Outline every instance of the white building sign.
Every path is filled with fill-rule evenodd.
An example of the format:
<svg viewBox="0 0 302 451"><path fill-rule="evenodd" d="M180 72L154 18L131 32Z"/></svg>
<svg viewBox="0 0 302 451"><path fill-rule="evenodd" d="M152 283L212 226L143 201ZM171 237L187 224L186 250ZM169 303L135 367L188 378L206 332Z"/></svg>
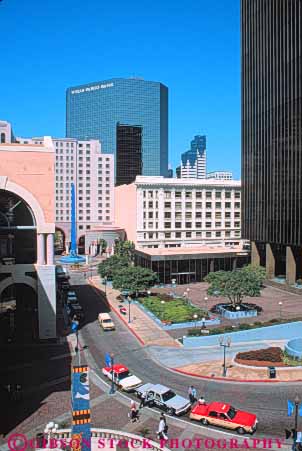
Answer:
<svg viewBox="0 0 302 451"><path fill-rule="evenodd" d="M114 86L114 83L109 83L105 84L102 84L89 87L73 90L72 89L71 94L78 94L86 92L96 91L100 89L104 89L109 88Z"/></svg>

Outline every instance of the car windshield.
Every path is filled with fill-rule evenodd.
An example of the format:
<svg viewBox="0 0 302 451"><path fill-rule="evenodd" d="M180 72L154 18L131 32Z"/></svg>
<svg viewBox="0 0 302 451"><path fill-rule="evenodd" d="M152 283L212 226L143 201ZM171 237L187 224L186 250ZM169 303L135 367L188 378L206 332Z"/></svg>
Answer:
<svg viewBox="0 0 302 451"><path fill-rule="evenodd" d="M171 399L177 395L171 390L168 391L162 395L163 400L166 401L170 400Z"/></svg>
<svg viewBox="0 0 302 451"><path fill-rule="evenodd" d="M125 371L123 372L118 374L118 379L121 380L125 378L130 376L130 375L129 371Z"/></svg>
<svg viewBox="0 0 302 451"><path fill-rule="evenodd" d="M103 320L103 323L111 323L112 322L111 319L107 319Z"/></svg>
<svg viewBox="0 0 302 451"><path fill-rule="evenodd" d="M230 408L227 413L227 414L230 419L234 419L234 416L235 418L237 412L235 408L234 407L230 407Z"/></svg>

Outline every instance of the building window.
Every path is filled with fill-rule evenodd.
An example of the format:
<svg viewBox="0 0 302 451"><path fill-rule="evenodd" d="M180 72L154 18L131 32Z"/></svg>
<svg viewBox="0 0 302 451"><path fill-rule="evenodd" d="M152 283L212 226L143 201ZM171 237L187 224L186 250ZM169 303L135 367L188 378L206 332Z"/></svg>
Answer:
<svg viewBox="0 0 302 451"><path fill-rule="evenodd" d="M182 223L180 222L175 222L175 228L181 229L180 228L182 227Z"/></svg>
<svg viewBox="0 0 302 451"><path fill-rule="evenodd" d="M202 212L196 212L195 215L196 218L202 218Z"/></svg>
<svg viewBox="0 0 302 451"><path fill-rule="evenodd" d="M231 202L226 202L225 204L225 208L231 208Z"/></svg>
<svg viewBox="0 0 302 451"><path fill-rule="evenodd" d="M177 211L176 213L175 211L175 219L182 219L182 212Z"/></svg>
<svg viewBox="0 0 302 451"><path fill-rule="evenodd" d="M235 212L234 217L236 218L240 218L240 212Z"/></svg>
<svg viewBox="0 0 302 451"><path fill-rule="evenodd" d="M175 198L181 198L182 196L182 192L178 191L176 191L175 194Z"/></svg>
<svg viewBox="0 0 302 451"><path fill-rule="evenodd" d="M240 199L241 197L241 192L240 191L236 191L235 194L235 199Z"/></svg>
<svg viewBox="0 0 302 451"><path fill-rule="evenodd" d="M212 202L206 202L206 208L212 208Z"/></svg>
<svg viewBox="0 0 302 451"><path fill-rule="evenodd" d="M225 214L225 218L229 219L230 217L231 219L231 212L226 212Z"/></svg>
<svg viewBox="0 0 302 451"><path fill-rule="evenodd" d="M240 202L235 202L235 208L240 208Z"/></svg>
<svg viewBox="0 0 302 451"><path fill-rule="evenodd" d="M211 238L212 234L212 233L207 231L206 233L206 237L209 238Z"/></svg>
<svg viewBox="0 0 302 451"><path fill-rule="evenodd" d="M238 227L236 228L240 227L240 222L235 222L234 225L234 227Z"/></svg>
<svg viewBox="0 0 302 451"><path fill-rule="evenodd" d="M171 208L171 202L165 202L164 205L165 208Z"/></svg>
<svg viewBox="0 0 302 451"><path fill-rule="evenodd" d="M215 218L217 219L221 219L222 215L221 212L215 212Z"/></svg>
<svg viewBox="0 0 302 451"><path fill-rule="evenodd" d="M216 202L215 205L216 208L221 208L221 202Z"/></svg>
<svg viewBox="0 0 302 451"><path fill-rule="evenodd" d="M185 214L185 218L188 219L192 219L192 212L186 212Z"/></svg>
<svg viewBox="0 0 302 451"><path fill-rule="evenodd" d="M202 236L202 232L196 232L196 238L201 238Z"/></svg>
<svg viewBox="0 0 302 451"><path fill-rule="evenodd" d="M231 222L225 222L225 226L226 228L230 228L231 226Z"/></svg>
<svg viewBox="0 0 302 451"><path fill-rule="evenodd" d="M190 222L186 222L185 225L186 228L192 228L192 223Z"/></svg>
<svg viewBox="0 0 302 451"><path fill-rule="evenodd" d="M186 238L191 238L192 234L191 232L186 232Z"/></svg>
<svg viewBox="0 0 302 451"><path fill-rule="evenodd" d="M211 222L206 222L206 228L211 228L212 224Z"/></svg>
<svg viewBox="0 0 302 451"><path fill-rule="evenodd" d="M211 199L212 197L212 192L210 191L206 191L206 197L207 199Z"/></svg>
<svg viewBox="0 0 302 451"><path fill-rule="evenodd" d="M221 192L216 191L215 196L217 199L221 199Z"/></svg>
<svg viewBox="0 0 302 451"><path fill-rule="evenodd" d="M192 207L192 203L191 202L187 202L186 201L185 206L187 209L191 209Z"/></svg>
<svg viewBox="0 0 302 451"><path fill-rule="evenodd" d="M164 193L165 199L171 199L171 191L165 191Z"/></svg>
<svg viewBox="0 0 302 451"><path fill-rule="evenodd" d="M171 219L171 212L165 212L164 217L166 219Z"/></svg>
<svg viewBox="0 0 302 451"><path fill-rule="evenodd" d="M200 198L201 200L202 196L202 192L201 191L197 191L196 194L196 198Z"/></svg>
<svg viewBox="0 0 302 451"><path fill-rule="evenodd" d="M216 237L221 237L221 232L220 231L216 231Z"/></svg>
<svg viewBox="0 0 302 451"><path fill-rule="evenodd" d="M202 207L202 202L196 202L196 209L201 209Z"/></svg>
<svg viewBox="0 0 302 451"><path fill-rule="evenodd" d="M202 228L202 223L200 222L196 222L195 227L198 228Z"/></svg>
<svg viewBox="0 0 302 451"><path fill-rule="evenodd" d="M153 208L153 203L154 202L150 201L148 203L149 208Z"/></svg>
<svg viewBox="0 0 302 451"><path fill-rule="evenodd" d="M221 222L215 222L215 227L221 227Z"/></svg>
<svg viewBox="0 0 302 451"><path fill-rule="evenodd" d="M186 192L185 195L186 200L187 199L191 199L192 197L192 192Z"/></svg>
<svg viewBox="0 0 302 451"><path fill-rule="evenodd" d="M165 238L171 238L171 232L166 232L165 234Z"/></svg>
<svg viewBox="0 0 302 451"><path fill-rule="evenodd" d="M226 199L230 199L231 197L231 192L230 191L226 191L225 193L225 197Z"/></svg>
<svg viewBox="0 0 302 451"><path fill-rule="evenodd" d="M167 229L171 228L171 222L165 222L164 225L165 228Z"/></svg>
<svg viewBox="0 0 302 451"><path fill-rule="evenodd" d="M182 208L182 203L180 202L176 202L175 205L175 209L177 210L181 210Z"/></svg>
<svg viewBox="0 0 302 451"><path fill-rule="evenodd" d="M175 237L177 238L181 238L181 232L175 232Z"/></svg>
<svg viewBox="0 0 302 451"><path fill-rule="evenodd" d="M206 217L207 219L211 219L212 217L212 212L206 212Z"/></svg>

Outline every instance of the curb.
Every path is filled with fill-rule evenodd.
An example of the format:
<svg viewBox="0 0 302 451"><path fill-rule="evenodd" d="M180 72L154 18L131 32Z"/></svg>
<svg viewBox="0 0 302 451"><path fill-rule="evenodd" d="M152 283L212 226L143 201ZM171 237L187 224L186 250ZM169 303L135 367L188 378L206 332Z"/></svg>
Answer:
<svg viewBox="0 0 302 451"><path fill-rule="evenodd" d="M111 308L114 312L119 318L127 327L139 342L142 346L145 346L145 343L137 333L130 327L128 323L125 319L115 307L111 304L110 300L106 295L106 298ZM100 289L98 286L97 287L91 278L87 279L89 283L95 290Z"/></svg>
<svg viewBox="0 0 302 451"><path fill-rule="evenodd" d="M174 371L178 373L193 377L195 377L206 380L219 381L223 381L241 383L274 383L272 384L281 383L298 383L302 382L302 379L286 381L285 380L281 380L261 379L262 380L254 379L249 379L243 380L231 378L223 377L215 377L199 375L197 374L174 368L169 367L169 370Z"/></svg>

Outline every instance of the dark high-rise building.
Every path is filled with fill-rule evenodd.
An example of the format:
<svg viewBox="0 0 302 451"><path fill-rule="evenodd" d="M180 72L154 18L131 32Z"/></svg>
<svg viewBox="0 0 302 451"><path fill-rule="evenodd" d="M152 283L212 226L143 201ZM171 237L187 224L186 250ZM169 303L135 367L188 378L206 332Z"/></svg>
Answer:
<svg viewBox="0 0 302 451"><path fill-rule="evenodd" d="M143 175L158 176L167 176L168 170L168 88L161 83L134 78L126 79L118 78L92 83L66 89L66 136L78 139L97 139L101 141L102 153L112 153L116 156L116 137L117 123L142 127L142 149Z"/></svg>
<svg viewBox="0 0 302 451"><path fill-rule="evenodd" d="M266 266L267 276L289 284L294 284L297 278L302 278L302 59L302 0L241 0L241 36L242 70L242 193L243 200L242 221L242 237L252 241L252 261Z"/></svg>
<svg viewBox="0 0 302 451"><path fill-rule="evenodd" d="M118 123L116 131L116 186L133 183L137 175L142 175L142 126L135 126L123 125Z"/></svg>

